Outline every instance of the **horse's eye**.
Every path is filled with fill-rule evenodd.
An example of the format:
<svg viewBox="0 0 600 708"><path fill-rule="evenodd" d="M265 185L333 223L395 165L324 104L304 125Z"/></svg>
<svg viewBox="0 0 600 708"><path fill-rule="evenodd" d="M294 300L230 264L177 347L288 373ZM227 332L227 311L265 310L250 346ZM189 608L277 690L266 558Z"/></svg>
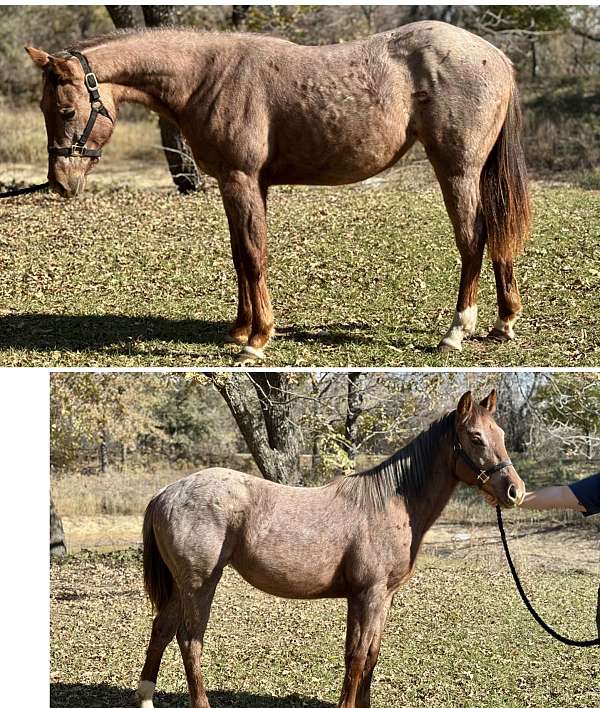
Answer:
<svg viewBox="0 0 600 708"><path fill-rule="evenodd" d="M71 109L64 109L60 111L60 114L63 120L67 121L72 119L75 115L75 111Z"/></svg>
<svg viewBox="0 0 600 708"><path fill-rule="evenodd" d="M479 446L483 446L484 444L484 442L482 438L478 436L473 436L472 439L473 444Z"/></svg>

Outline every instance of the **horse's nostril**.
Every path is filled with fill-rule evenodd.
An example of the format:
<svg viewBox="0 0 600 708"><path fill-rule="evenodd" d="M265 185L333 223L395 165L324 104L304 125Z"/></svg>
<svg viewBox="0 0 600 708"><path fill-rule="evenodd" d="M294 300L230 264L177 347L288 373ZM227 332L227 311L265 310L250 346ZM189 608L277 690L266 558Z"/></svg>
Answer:
<svg viewBox="0 0 600 708"><path fill-rule="evenodd" d="M517 488L514 484L510 484L508 488L507 494L509 499L514 502L517 500L518 496L518 492Z"/></svg>

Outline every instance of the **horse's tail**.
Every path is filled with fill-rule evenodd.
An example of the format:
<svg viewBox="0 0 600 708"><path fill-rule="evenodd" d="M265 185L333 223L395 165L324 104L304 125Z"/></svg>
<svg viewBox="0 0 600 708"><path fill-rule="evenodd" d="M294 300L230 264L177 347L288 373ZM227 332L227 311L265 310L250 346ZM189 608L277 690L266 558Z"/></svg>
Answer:
<svg viewBox="0 0 600 708"><path fill-rule="evenodd" d="M143 553L144 583L146 591L156 612L159 612L165 606L173 591L173 577L162 557L157 544L153 524L154 505L157 498L155 497L149 503L144 516L143 527Z"/></svg>
<svg viewBox="0 0 600 708"><path fill-rule="evenodd" d="M487 234L487 242L489 254L493 261L510 262L523 251L524 244L529 234L531 219L531 208L525 159L521 139L522 118L517 87L513 80L510 99L505 120L495 144L488 157L481 174L480 188L481 196L481 210Z"/></svg>

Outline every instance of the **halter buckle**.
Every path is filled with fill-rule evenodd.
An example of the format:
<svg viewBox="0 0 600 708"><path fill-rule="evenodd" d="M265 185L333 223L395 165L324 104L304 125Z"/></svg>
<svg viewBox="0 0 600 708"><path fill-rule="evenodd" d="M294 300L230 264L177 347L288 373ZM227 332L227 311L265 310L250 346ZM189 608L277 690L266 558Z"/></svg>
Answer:
<svg viewBox="0 0 600 708"><path fill-rule="evenodd" d="M77 156L81 157L85 156L85 152L86 150L85 146L76 144L75 144L70 147L70 156Z"/></svg>
<svg viewBox="0 0 600 708"><path fill-rule="evenodd" d="M487 471L483 470L477 475L477 480L483 485L489 481L490 477L486 472Z"/></svg>
<svg viewBox="0 0 600 708"><path fill-rule="evenodd" d="M90 92L97 91L99 87L98 82L96 76L93 72L88 72L90 73L85 74L84 81L87 87Z"/></svg>

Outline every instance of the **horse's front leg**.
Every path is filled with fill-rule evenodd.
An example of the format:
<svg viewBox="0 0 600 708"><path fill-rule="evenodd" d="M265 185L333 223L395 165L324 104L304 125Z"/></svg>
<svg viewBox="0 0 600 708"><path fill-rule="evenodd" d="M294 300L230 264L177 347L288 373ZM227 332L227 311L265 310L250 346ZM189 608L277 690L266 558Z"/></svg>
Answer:
<svg viewBox="0 0 600 708"><path fill-rule="evenodd" d="M226 336L225 341L229 343L244 345L248 342L252 327L252 305L250 300L248 284L241 254L237 239L230 232L232 255L238 283L238 301L236 321Z"/></svg>
<svg viewBox="0 0 600 708"><path fill-rule="evenodd" d="M220 179L219 184L229 224L234 262L238 276L239 293L238 317L230 336L242 343L248 329L248 320L252 317L246 345L240 355L240 361L264 359L264 349L268 344L273 332L273 316L269 294L266 282L267 256L266 191L259 183L258 177L238 171L232 171Z"/></svg>
<svg viewBox="0 0 600 708"><path fill-rule="evenodd" d="M370 708L370 689L373 672L378 659L383 631L392 597L386 587L374 587L359 595L348 599L347 631L345 657L346 672L338 708Z"/></svg>

